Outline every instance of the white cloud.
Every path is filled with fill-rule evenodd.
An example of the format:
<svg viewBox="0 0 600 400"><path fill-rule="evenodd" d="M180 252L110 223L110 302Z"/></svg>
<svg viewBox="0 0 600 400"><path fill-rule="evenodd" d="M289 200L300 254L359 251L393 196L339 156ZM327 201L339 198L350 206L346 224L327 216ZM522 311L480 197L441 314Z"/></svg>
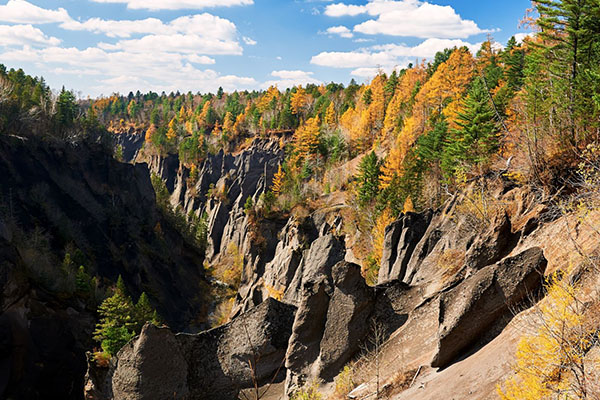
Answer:
<svg viewBox="0 0 600 400"><path fill-rule="evenodd" d="M369 67L394 64L396 58L385 52L351 51L353 52L323 52L311 58L311 63L316 65L337 68L346 68Z"/></svg>
<svg viewBox="0 0 600 400"><path fill-rule="evenodd" d="M242 39L246 45L253 46L257 44L257 42L251 38L247 37L244 36Z"/></svg>
<svg viewBox="0 0 600 400"><path fill-rule="evenodd" d="M281 70L277 71L272 71L271 76L275 77L280 79L270 80L262 84L261 87L266 89L271 86L276 86L280 89L290 88L296 86L300 85L313 84L321 84L322 82L318 80L313 77L314 72L310 72L298 70Z"/></svg>
<svg viewBox="0 0 600 400"><path fill-rule="evenodd" d="M531 32L527 33L518 33L514 35L515 38L518 43L523 43L526 38L532 37L536 34L534 32Z"/></svg>
<svg viewBox="0 0 600 400"><path fill-rule="evenodd" d="M216 61L212 58L205 56L200 56L196 54L190 54L192 55L187 55L186 58L187 60L193 63L211 65L216 63Z"/></svg>
<svg viewBox="0 0 600 400"><path fill-rule="evenodd" d="M243 51L237 39L237 29L234 23L226 19L206 13L181 17L168 23L152 18L137 21L127 20L118 21L93 18L82 23L75 21L66 22L60 26L66 29L77 30L87 30L98 33L104 33L108 36L124 38L128 38L135 34L148 34L140 38L130 39L122 39L115 43L102 43L97 46L105 50L120 50L139 53L151 50L159 52L173 52L191 54L219 54L240 55Z"/></svg>
<svg viewBox="0 0 600 400"><path fill-rule="evenodd" d="M335 34L341 36L339 37L348 38L352 38L353 34L347 27L343 26L335 26L327 29L326 32L330 34Z"/></svg>
<svg viewBox="0 0 600 400"><path fill-rule="evenodd" d="M211 63L211 59L190 55L156 51L150 47L145 53L134 53L123 51L108 51L94 46L83 50L72 47L66 48L54 46L41 49L26 47L16 50L7 50L0 55L0 59L18 62L32 62L43 65L47 70L62 68L63 73L79 74L84 73L91 82L90 87L91 95L108 94L117 91L123 93L136 90L173 91L179 90L188 91L214 91L220 86L227 90L256 87L258 83L253 78L230 75L224 76L211 69L201 70L191 64L199 62Z"/></svg>
<svg viewBox="0 0 600 400"><path fill-rule="evenodd" d="M416 0L370 0L366 5L348 5L343 3L331 4L326 7L325 14L332 17L367 15L376 18L365 21L353 27L354 32L372 35L382 34L395 36L429 38L466 38L473 35L489 32L490 31L480 29L474 21L462 19L451 6L442 6Z"/></svg>
<svg viewBox="0 0 600 400"><path fill-rule="evenodd" d="M211 7L226 7L248 5L252 5L254 0L91 0L98 3L117 3L126 4L129 9L164 10L197 9L201 9Z"/></svg>
<svg viewBox="0 0 600 400"><path fill-rule="evenodd" d="M41 30L30 25L0 25L0 42L2 46L16 46L29 45L34 46L57 45L61 42L60 39L54 37L50 37L44 34Z"/></svg>
<svg viewBox="0 0 600 400"><path fill-rule="evenodd" d="M192 34L208 37L222 39L235 40L237 33L237 29L234 23L226 19L206 13L189 16L185 16L175 19L168 23L164 23L160 20L155 18L149 18L142 20L104 20L97 18L93 18L84 22L80 22L71 20L66 22L61 25L62 28L70 30L84 30L96 33L103 33L110 37L115 37L128 38L135 34L155 34L159 35Z"/></svg>
<svg viewBox="0 0 600 400"><path fill-rule="evenodd" d="M240 55L244 52L238 42L230 40L225 40L209 38L194 34L177 34L173 35L148 35L139 39L121 40L115 44L101 43L98 46L103 49L113 51L119 50L131 53L146 53L150 51L159 52L167 52L191 54L232 55Z"/></svg>
<svg viewBox="0 0 600 400"><path fill-rule="evenodd" d="M332 17L352 16L356 16L367 12L366 6L352 5L348 5L341 3L336 4L328 5L325 10L325 15Z"/></svg>
<svg viewBox="0 0 600 400"><path fill-rule="evenodd" d="M369 79L375 77L379 72L383 70L386 73L391 73L390 68L373 67L373 68L364 67L362 68L358 68L352 71L351 75L355 76Z"/></svg>
<svg viewBox="0 0 600 400"><path fill-rule="evenodd" d="M165 30L165 26L161 20L154 18L149 18L142 20L105 20L98 18L92 18L83 22L72 20L62 23L61 28L69 30L84 30L99 34L105 34L110 37L121 37L125 38L129 37L133 34L138 34L156 32Z"/></svg>
<svg viewBox="0 0 600 400"><path fill-rule="evenodd" d="M358 68L352 74L359 76L366 76L367 71L379 68L392 69L397 66L405 66L416 58L425 59L431 59L437 52L447 48L467 46L473 52L479 48L481 44L473 44L457 39L452 40L448 39L427 39L421 43L412 47L401 44L392 44L371 46L371 47L349 52L323 52L311 58L311 63L316 65L337 68Z"/></svg>
<svg viewBox="0 0 600 400"><path fill-rule="evenodd" d="M68 13L63 7L56 10L50 10L41 8L30 3L24 0L9 0L6 5L0 5L0 21L13 23L32 24L38 24L62 22L69 21L71 19Z"/></svg>

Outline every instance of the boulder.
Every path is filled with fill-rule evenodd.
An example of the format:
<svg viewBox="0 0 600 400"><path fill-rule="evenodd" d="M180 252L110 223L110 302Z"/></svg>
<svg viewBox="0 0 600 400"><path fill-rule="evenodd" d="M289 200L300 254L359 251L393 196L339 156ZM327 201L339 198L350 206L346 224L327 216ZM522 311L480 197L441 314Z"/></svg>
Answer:
<svg viewBox="0 0 600 400"><path fill-rule="evenodd" d="M146 324L137 339L132 341L122 348L117 355L117 366L112 377L112 391L115 400L142 400L183 399L188 395L187 378L187 363L176 338L168 328L158 328L151 324Z"/></svg>
<svg viewBox="0 0 600 400"><path fill-rule="evenodd" d="M269 382L283 372L284 358L295 312L295 307L281 303L273 299L268 299L259 306L239 316L229 323L217 328L197 334L173 334L168 328L157 328L147 323L140 335L124 347L117 355L112 370L112 389L107 390L106 397L110 397L111 390L115 400L151 399L235 399L241 389Z"/></svg>
<svg viewBox="0 0 600 400"><path fill-rule="evenodd" d="M483 334L487 331L504 316L510 316L511 309L541 287L547 262L540 248L531 248L513 257L507 258L496 264L481 269L460 284L439 297L440 308L437 351L432 360L431 366L444 368L471 346L481 339Z"/></svg>

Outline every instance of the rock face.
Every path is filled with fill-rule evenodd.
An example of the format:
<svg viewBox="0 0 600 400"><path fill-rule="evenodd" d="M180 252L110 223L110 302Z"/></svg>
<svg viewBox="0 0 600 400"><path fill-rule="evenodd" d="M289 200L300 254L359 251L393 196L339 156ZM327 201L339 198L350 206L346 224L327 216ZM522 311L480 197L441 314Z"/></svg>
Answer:
<svg viewBox="0 0 600 400"><path fill-rule="evenodd" d="M146 290L162 316L176 329L184 329L204 307L202 255L181 236L171 223L159 213L146 166L119 163L101 149L85 144L70 145L32 137L24 139L0 136L0 273L0 334L2 379L0 398L48 398L78 399L82 398L86 359L85 351L93 348L92 334L95 323L95 307L74 292L75 280L65 278L60 266L66 253L81 253L87 273L101 281L114 282L120 274L135 299Z"/></svg>
<svg viewBox="0 0 600 400"><path fill-rule="evenodd" d="M440 298L440 324L438 336L438 348L431 364L434 367L445 367L471 345L481 338L488 329L503 316L511 313L512 308L541 287L547 262L540 248L531 248L516 256L505 259L497 264L483 268L467 279L461 284L448 292L442 294Z"/></svg>
<svg viewBox="0 0 600 400"><path fill-rule="evenodd" d="M368 321L373 311L374 293L366 284L360 273L359 265L340 262L329 271L330 275L313 278L304 284L302 300L297 312L287 353L286 367L288 372L286 384L289 393L312 378L331 380L359 349L369 329Z"/></svg>
<svg viewBox="0 0 600 400"><path fill-rule="evenodd" d="M407 267L415 248L425 233L432 217L432 211L422 214L408 213L387 227L385 231L384 248L381 265L378 277L378 284L384 284L396 280L403 281L406 275Z"/></svg>
<svg viewBox="0 0 600 400"><path fill-rule="evenodd" d="M120 146L124 162L131 162L135 160L144 144L145 136L145 132L137 131L133 129L128 130L115 135L116 140L116 145Z"/></svg>
<svg viewBox="0 0 600 400"><path fill-rule="evenodd" d="M535 202L498 210L484 220L459 210L462 198L452 198L441 209L403 215L386 229L383 255L376 288L367 287L359 266L352 263L351 245L342 235L344 222L340 212L319 210L308 215L277 219L263 218L258 225L243 209L248 197L256 204L272 182L273 175L284 156L276 141L256 140L250 147L236 155L220 153L209 156L201 167L196 182L189 182L189 172L177 162L164 159L151 160L151 169L164 178L171 193L171 202L185 211L207 216L208 228L207 260L211 263L220 263L231 246L244 256L244 268L230 324L195 335L175 335L149 327L119 354L112 381L115 398L153 398L151 393L177 393L176 398L235 398L239 390L253 385L248 362L258 351L257 380L263 382L278 373L286 378L283 399L314 378L330 382L371 340L372 326L377 325L386 344L398 346L390 353L400 353L390 360L391 368L400 356L411 367L427 366L445 368L494 338L512 316L511 309L524 301L527 294L539 290L546 264L542 251L534 246L514 254L520 242L538 226L540 208L535 208ZM178 370L170 381L155 387L143 379L156 375L156 365L171 352L170 369ZM502 187L498 196L527 198ZM150 352L157 353L155 358L145 355ZM276 321L283 323L279 328L273 326ZM158 376L152 381L161 382L162 377Z"/></svg>
<svg viewBox="0 0 600 400"><path fill-rule="evenodd" d="M283 372L284 356L291 330L295 308L271 299L225 325L196 335L184 334L175 335L168 329L146 325L140 335L119 352L113 369L111 385L104 389L106 398L118 400L160 400L168 398L181 399L236 399L240 389L253 386L255 378L259 386Z"/></svg>

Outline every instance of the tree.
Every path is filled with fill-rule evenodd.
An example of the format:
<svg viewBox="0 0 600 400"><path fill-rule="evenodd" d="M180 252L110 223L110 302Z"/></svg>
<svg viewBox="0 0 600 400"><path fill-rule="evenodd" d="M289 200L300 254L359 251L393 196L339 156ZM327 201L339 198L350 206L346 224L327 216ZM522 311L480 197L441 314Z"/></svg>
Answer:
<svg viewBox="0 0 600 400"><path fill-rule="evenodd" d="M306 92L302 87L303 86L298 86L293 94L292 94L290 102L292 113L296 115L303 115L304 111L308 104L309 100L309 96Z"/></svg>
<svg viewBox="0 0 600 400"><path fill-rule="evenodd" d="M294 136L294 147L297 159L304 161L308 159L310 155L316 150L319 142L320 126L320 120L318 116L310 118L295 131Z"/></svg>
<svg viewBox="0 0 600 400"><path fill-rule="evenodd" d="M94 339L100 342L103 351L111 355L115 354L140 331L145 322L150 321L157 323L158 319L157 313L153 310L146 294L143 292L135 306L131 298L127 293L124 282L121 276L119 276L113 295L104 300L97 310L101 318L96 326L94 334Z"/></svg>
<svg viewBox="0 0 600 400"><path fill-rule="evenodd" d="M336 124L336 116L335 107L333 102L330 102L330 103L327 109L325 117L325 122L330 129L334 128Z"/></svg>
<svg viewBox="0 0 600 400"><path fill-rule="evenodd" d="M378 158L374 151L364 156L359 165L358 174L356 177L358 189L359 203L364 206L373 200L378 194L380 185L379 181L380 169L380 163Z"/></svg>
<svg viewBox="0 0 600 400"><path fill-rule="evenodd" d="M566 111L570 120L568 126L570 133L570 142L575 145L579 139L578 119L586 116L587 100L585 88L591 83L585 82L591 77L581 72L591 68L597 68L600 51L596 45L599 32L598 17L600 6L596 0L539 0L535 2L539 17L536 22L542 31L538 35L543 41L538 44L550 62L547 67L552 73L552 79L556 81L554 90L563 91L565 102L558 101L555 107L567 107ZM586 132L582 125L581 131Z"/></svg>
<svg viewBox="0 0 600 400"><path fill-rule="evenodd" d="M176 138L177 137L176 124L176 119L174 116L170 121L168 125L168 130L166 134L166 136L168 140L172 140Z"/></svg>
<svg viewBox="0 0 600 400"><path fill-rule="evenodd" d="M527 318L529 330L519 341L516 357L515 374L506 380L504 387L498 386L498 392L502 400L533 400L558 398L571 399L597 399L600 394L597 377L591 373L597 361L592 358L588 359L586 355L591 347L598 345L596 313L598 305L596 299L595 308L582 302L583 291L572 284L568 274L557 272L549 277L546 284L546 297L537 304Z"/></svg>
<svg viewBox="0 0 600 400"><path fill-rule="evenodd" d="M112 356L135 335L135 329L136 323L133 317L134 313L134 307L131 298L127 295L123 280L121 276L119 276L114 294L103 301L98 310L100 318L94 333L94 339L100 342L103 350Z"/></svg>
<svg viewBox="0 0 600 400"><path fill-rule="evenodd" d="M78 107L74 94L70 91L65 90L64 85L57 99L56 106L56 111L55 118L57 123L60 128L67 128L72 126L77 115L78 111Z"/></svg>
<svg viewBox="0 0 600 400"><path fill-rule="evenodd" d="M444 150L442 161L442 168L449 176L463 165L475 165L485 162L494 151L498 150L498 124L494 110L490 104L490 99L481 77L477 77L473 83L467 98L464 102L456 121L457 128L452 130Z"/></svg>
<svg viewBox="0 0 600 400"><path fill-rule="evenodd" d="M277 196L280 194L283 187L285 177L285 173L282 168L281 164L280 164L277 172L274 176L272 186L272 192Z"/></svg>

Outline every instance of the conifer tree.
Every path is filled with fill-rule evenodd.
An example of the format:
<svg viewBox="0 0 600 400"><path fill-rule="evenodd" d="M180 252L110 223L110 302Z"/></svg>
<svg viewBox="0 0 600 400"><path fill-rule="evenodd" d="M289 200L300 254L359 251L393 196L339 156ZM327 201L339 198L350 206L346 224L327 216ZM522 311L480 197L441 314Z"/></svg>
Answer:
<svg viewBox="0 0 600 400"><path fill-rule="evenodd" d="M380 171L380 163L378 158L374 151L364 156L359 165L357 178L359 202L363 206L375 199L378 194L380 185L379 181Z"/></svg>
<svg viewBox="0 0 600 400"><path fill-rule="evenodd" d="M495 112L490 104L489 97L481 78L477 77L473 83L467 98L463 103L461 110L458 114L456 121L457 128L451 131L449 139L446 144L442 160L442 168L448 175L456 171L460 164L474 165L486 161L490 154L498 149L498 129Z"/></svg>

